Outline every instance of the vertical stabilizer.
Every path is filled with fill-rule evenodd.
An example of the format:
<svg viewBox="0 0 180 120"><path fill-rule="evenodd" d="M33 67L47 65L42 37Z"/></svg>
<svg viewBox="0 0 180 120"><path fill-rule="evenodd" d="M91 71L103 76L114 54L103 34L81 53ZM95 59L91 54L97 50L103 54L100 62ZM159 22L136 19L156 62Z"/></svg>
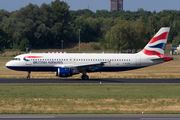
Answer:
<svg viewBox="0 0 180 120"><path fill-rule="evenodd" d="M155 55L160 57L164 55L164 51L166 46L167 41L170 29L169 27L164 27L160 29L156 34L144 48L141 52L149 56L154 55Z"/></svg>

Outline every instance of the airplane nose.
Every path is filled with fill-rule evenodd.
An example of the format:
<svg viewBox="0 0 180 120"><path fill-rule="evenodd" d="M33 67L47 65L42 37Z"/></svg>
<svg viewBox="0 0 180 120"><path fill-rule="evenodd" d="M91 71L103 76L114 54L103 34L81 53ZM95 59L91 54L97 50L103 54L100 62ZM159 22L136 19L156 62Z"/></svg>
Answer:
<svg viewBox="0 0 180 120"><path fill-rule="evenodd" d="M11 66L12 66L10 61L6 63L6 67L9 68Z"/></svg>
<svg viewBox="0 0 180 120"><path fill-rule="evenodd" d="M9 62L7 62L6 65L7 68L9 66Z"/></svg>

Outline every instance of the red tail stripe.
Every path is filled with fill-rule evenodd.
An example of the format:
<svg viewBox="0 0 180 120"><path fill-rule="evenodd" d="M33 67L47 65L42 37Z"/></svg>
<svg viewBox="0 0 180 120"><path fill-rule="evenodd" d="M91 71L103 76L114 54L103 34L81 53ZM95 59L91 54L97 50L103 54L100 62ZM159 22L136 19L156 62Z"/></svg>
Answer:
<svg viewBox="0 0 180 120"><path fill-rule="evenodd" d="M24 58L42 58L44 56L27 56Z"/></svg>
<svg viewBox="0 0 180 120"><path fill-rule="evenodd" d="M149 43L148 44L154 43L155 42L159 40L165 39L169 38L168 37L169 32L165 32L160 35L156 37L153 37Z"/></svg>
<svg viewBox="0 0 180 120"><path fill-rule="evenodd" d="M164 55L158 52L149 50L143 49L144 54L149 55L156 55L161 58L161 57Z"/></svg>

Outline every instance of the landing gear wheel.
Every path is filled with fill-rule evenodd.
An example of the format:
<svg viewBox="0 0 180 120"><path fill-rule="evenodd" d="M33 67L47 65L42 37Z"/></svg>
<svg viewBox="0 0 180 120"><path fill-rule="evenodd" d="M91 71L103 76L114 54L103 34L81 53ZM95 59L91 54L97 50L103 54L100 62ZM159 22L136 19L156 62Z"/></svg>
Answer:
<svg viewBox="0 0 180 120"><path fill-rule="evenodd" d="M27 80L30 80L30 77L28 75Z"/></svg>
<svg viewBox="0 0 180 120"><path fill-rule="evenodd" d="M85 75L83 75L80 77L84 80L89 80L89 76Z"/></svg>

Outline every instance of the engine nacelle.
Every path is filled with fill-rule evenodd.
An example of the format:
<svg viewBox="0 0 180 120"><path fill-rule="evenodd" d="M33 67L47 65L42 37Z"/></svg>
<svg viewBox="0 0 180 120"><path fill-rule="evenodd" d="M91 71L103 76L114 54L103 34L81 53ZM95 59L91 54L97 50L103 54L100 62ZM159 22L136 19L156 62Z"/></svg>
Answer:
<svg viewBox="0 0 180 120"><path fill-rule="evenodd" d="M61 77L69 77L73 75L73 68L58 68L58 71L56 72L56 76Z"/></svg>

